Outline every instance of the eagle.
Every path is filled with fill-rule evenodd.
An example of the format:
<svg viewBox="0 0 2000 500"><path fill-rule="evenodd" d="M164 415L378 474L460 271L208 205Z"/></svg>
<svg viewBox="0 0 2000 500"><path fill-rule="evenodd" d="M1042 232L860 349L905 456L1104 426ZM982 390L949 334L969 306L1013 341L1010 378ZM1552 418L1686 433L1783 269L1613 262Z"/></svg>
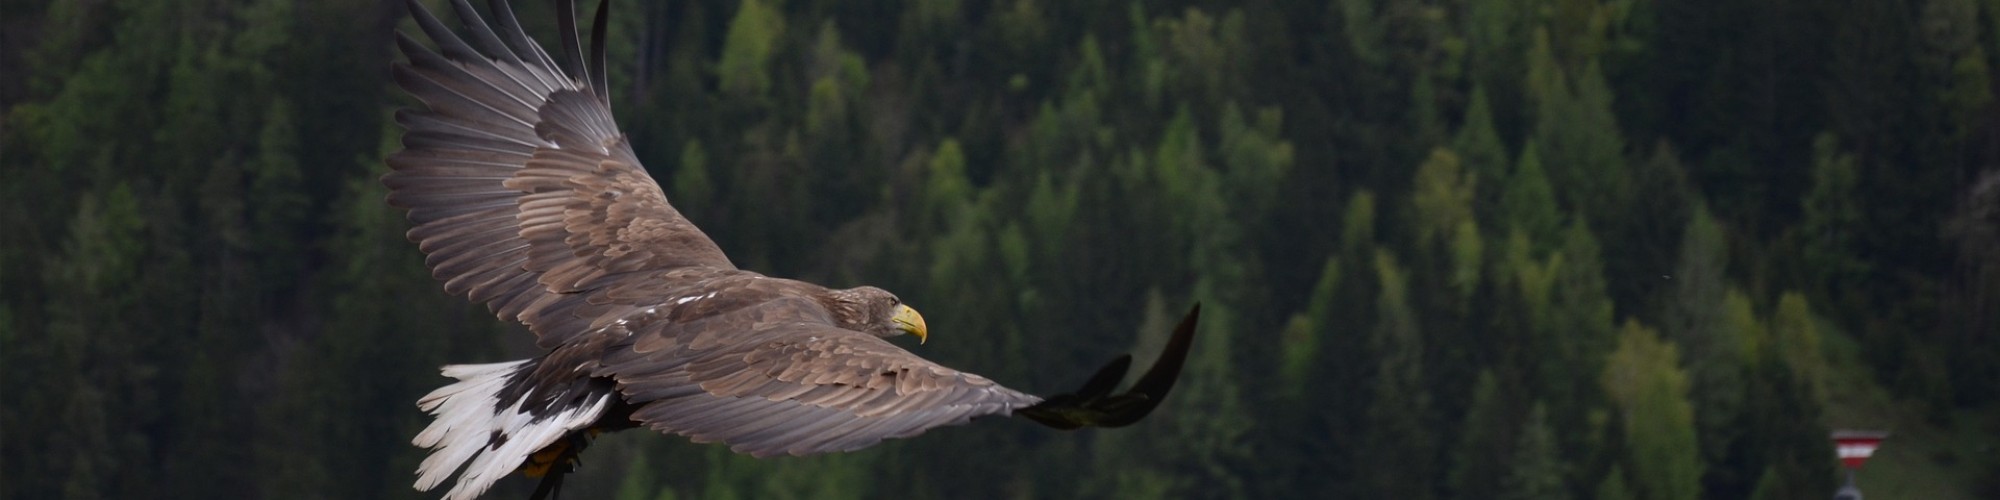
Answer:
<svg viewBox="0 0 2000 500"><path fill-rule="evenodd" d="M574 4L559 0L557 10L564 66L528 36L504 0L491 0L491 24L465 0L449 2L463 26L456 32L414 0L407 7L431 47L398 30L396 41L406 60L393 64L393 78L422 105L397 111L404 149L387 157L388 204L408 211L409 233L446 292L486 306L501 319L520 322L536 336L537 356L518 361L444 366L442 374L458 380L421 397L417 406L435 418L412 442L431 451L416 471L415 489L429 491L456 477L444 499L475 498L515 471L539 480L534 498L557 493L581 450L599 433L642 427L760 457L850 451L984 416L1020 416L1054 428L1117 427L1137 422L1160 404L1179 376L1199 313L1198 303L1178 325L1158 360L1124 392L1115 392L1132 362L1129 355L1114 359L1070 393L1040 398L927 360L885 340L903 334L928 339L924 317L894 294L873 286L840 289L738 269L713 241L675 209L640 162L610 113L604 53L608 1L597 4L588 62L583 57Z"/></svg>

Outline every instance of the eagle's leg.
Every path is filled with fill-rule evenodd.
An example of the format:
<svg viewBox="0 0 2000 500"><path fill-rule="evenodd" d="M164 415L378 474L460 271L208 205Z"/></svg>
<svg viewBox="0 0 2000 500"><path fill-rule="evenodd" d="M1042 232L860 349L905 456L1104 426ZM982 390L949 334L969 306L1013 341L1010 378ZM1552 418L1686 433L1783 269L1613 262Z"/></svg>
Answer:
<svg viewBox="0 0 2000 500"><path fill-rule="evenodd" d="M578 456L597 432L594 428L583 432L574 433L533 454L523 468L524 475L541 478L529 500L555 500L560 498L560 489L566 475L574 471L580 463Z"/></svg>

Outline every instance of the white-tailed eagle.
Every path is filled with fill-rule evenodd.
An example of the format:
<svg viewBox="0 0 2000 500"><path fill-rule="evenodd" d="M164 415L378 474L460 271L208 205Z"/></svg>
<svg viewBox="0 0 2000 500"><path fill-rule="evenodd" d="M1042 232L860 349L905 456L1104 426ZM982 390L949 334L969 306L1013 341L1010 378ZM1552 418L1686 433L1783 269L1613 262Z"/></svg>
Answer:
<svg viewBox="0 0 2000 500"><path fill-rule="evenodd" d="M989 415L1019 415L1056 428L1113 427L1133 423L1156 407L1172 386L1189 346L1198 308L1181 321L1160 360L1125 393L1112 393L1129 366L1129 356L1112 361L1074 393L1042 398L1003 387L986 378L935 364L883 340L901 334L928 335L922 316L891 293L875 287L836 289L739 270L705 234L677 212L638 160L610 114L604 67L605 4L597 6L589 63L584 63L573 6L565 0L558 7L566 69L527 36L503 0L492 1L490 25L464 0L451 0L466 33L461 37L413 0L407 6L435 50L399 32L397 42L408 61L394 65L394 79L424 105L398 112L405 149L388 157L389 204L406 209L414 228L407 232L446 291L489 306L500 318L524 323L536 336L540 355L521 361L444 367L443 374L460 380L424 396L417 404L436 418L413 442L433 451L417 470L416 489L430 490L457 475L445 499L475 498L512 471L542 478L536 497L554 492L591 436L641 426L758 456L848 451Z"/></svg>

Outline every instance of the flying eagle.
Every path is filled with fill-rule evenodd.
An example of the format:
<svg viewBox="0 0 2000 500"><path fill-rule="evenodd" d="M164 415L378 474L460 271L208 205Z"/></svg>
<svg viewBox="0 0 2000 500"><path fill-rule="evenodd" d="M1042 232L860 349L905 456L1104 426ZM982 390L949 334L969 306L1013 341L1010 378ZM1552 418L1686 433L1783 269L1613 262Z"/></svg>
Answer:
<svg viewBox="0 0 2000 500"><path fill-rule="evenodd" d="M1182 320L1159 360L1126 393L1112 393L1129 368L1130 356L1116 358L1073 393L1043 398L1009 389L986 378L932 363L884 340L892 336L929 334L922 316L892 293L875 287L837 289L738 269L703 232L678 213L640 163L610 114L604 60L606 3L597 7L590 60L584 64L573 5L562 0L557 9L567 70L526 35L504 0L492 0L490 25L464 0L451 2L466 31L464 39L413 0L408 8L436 51L398 31L397 43L408 60L394 65L394 79L424 105L396 113L405 149L388 157L388 203L405 210L414 227L408 232L446 291L489 306L500 318L522 322L537 336L538 357L510 362L443 367L443 374L458 379L417 402L436 419L412 441L433 451L417 470L416 489L428 491L457 475L445 499L472 499L515 470L540 479L537 499L557 490L584 445L598 433L642 426L761 457L848 451L989 415L1019 415L1055 428L1114 427L1137 422L1160 403L1176 380L1190 343L1199 306Z"/></svg>

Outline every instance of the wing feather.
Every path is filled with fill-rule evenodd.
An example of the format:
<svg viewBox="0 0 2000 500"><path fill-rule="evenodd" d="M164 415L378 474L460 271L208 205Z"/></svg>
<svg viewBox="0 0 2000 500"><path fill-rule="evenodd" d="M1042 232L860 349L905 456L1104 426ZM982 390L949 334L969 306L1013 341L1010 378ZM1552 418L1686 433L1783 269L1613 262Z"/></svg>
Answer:
<svg viewBox="0 0 2000 500"><path fill-rule="evenodd" d="M771 317L811 317L795 310L812 307L802 301L782 298L689 322L664 322L645 326L629 344L635 348L607 355L597 375L613 377L629 403L639 405L632 418L653 429L686 436L700 442L722 442L739 452L760 456L783 454L801 455L858 449L886 439L912 436L934 427L964 423L977 416L999 414L1040 402L1039 398L1007 389L982 377L942 367L877 338L820 321L754 321L747 329L729 319Z"/></svg>
<svg viewBox="0 0 2000 500"><path fill-rule="evenodd" d="M578 314L623 314L637 303L598 291L647 289L640 283L682 266L734 270L720 249L675 209L635 157L605 103L587 78L572 78L524 33L505 1L493 1L490 24L465 0L449 2L464 27L464 37L413 0L406 3L430 46L399 32L396 44L408 58L394 67L394 79L424 105L396 113L397 122L405 128L404 149L388 158L392 171L383 178L392 205L406 209L414 226L407 235L427 254L426 262L448 291L487 305L499 316L528 323L545 349L558 346L607 320ZM567 37L574 38L574 25L563 27Z"/></svg>
<svg viewBox="0 0 2000 500"><path fill-rule="evenodd" d="M514 49L515 59L530 67L551 68L558 67L543 48L528 37L512 10L505 0L491 0L489 10L494 13L502 35L506 37L507 44Z"/></svg>
<svg viewBox="0 0 2000 500"><path fill-rule="evenodd" d="M477 123L498 123L504 120L533 132L534 115L520 116L506 112L503 100L491 98L481 99L481 88L466 84L467 79L477 81L479 77L462 71L457 75L402 64L393 71L396 81L407 90L421 98L432 110L452 118Z"/></svg>
<svg viewBox="0 0 2000 500"><path fill-rule="evenodd" d="M446 25L425 8L413 1L408 2L413 19L418 23L421 30L438 45L445 56L455 60L468 60L484 58L484 55L479 53L461 39Z"/></svg>
<svg viewBox="0 0 2000 500"><path fill-rule="evenodd" d="M504 61L517 63L521 60L509 49L503 43L489 25L481 19L477 11L465 0L452 0L452 6L455 13L463 22L471 32L481 54L489 57L498 58Z"/></svg>

